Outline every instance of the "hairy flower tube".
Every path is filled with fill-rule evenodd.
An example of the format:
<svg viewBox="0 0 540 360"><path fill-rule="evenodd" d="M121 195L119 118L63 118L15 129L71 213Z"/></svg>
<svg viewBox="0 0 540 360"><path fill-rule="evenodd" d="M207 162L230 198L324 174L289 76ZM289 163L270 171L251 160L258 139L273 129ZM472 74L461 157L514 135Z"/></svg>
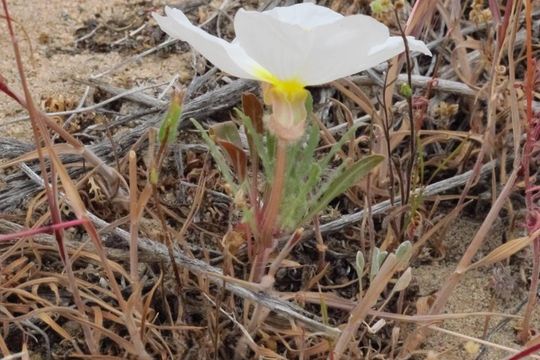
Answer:
<svg viewBox="0 0 540 360"><path fill-rule="evenodd" d="M185 41L221 70L239 78L259 80L263 83L264 101L274 109L268 125L269 129L281 140L294 141L300 138L304 131L306 120L305 102L308 95L306 86L320 85L373 67L403 52L405 47L401 36L391 36L387 27L371 17L363 15L344 16L325 7L309 3L304 3L286 7L278 7L263 12L239 10L234 18L235 40L231 43L207 33L191 23L180 10L165 7L166 16L153 15L160 27L170 36ZM424 43L408 36L408 45L410 50L432 55Z"/></svg>

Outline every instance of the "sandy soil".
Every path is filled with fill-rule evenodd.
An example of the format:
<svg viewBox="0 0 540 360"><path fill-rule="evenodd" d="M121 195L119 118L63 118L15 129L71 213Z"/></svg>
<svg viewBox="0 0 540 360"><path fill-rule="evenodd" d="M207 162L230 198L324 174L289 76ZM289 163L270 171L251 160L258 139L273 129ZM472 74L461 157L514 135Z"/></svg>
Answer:
<svg viewBox="0 0 540 360"><path fill-rule="evenodd" d="M526 300L526 286L522 281L520 272L521 268L520 259L514 264L507 267L498 266L475 270L468 272L452 295L447 307L447 313L491 312L520 315L516 310L522 302ZM445 259L439 263L418 265L414 270L420 291L419 295L429 295L436 291L456 267L456 262L463 253L466 247L473 237L480 225L479 221L463 218L455 222L446 235L444 242L448 249ZM477 359L479 348L468 342L453 336L441 333L434 333L425 345L425 350L430 350L440 355L439 359L457 360L462 359ZM470 316L457 320L449 320L445 322L442 328L472 337L483 338L485 322L485 317ZM506 325L485 339L491 342L512 348L519 348L515 336L519 327L519 321L511 320ZM507 230L500 220L492 230L485 245L480 249L479 256L484 256L502 243L503 235ZM510 353L487 347L482 359L502 359ZM494 317L489 320L489 329L495 328L504 318ZM537 311L533 322L537 329L540 324L540 317ZM531 255L521 254L524 258Z"/></svg>
<svg viewBox="0 0 540 360"><path fill-rule="evenodd" d="M84 84L79 83L76 79L85 79L102 72L134 55L114 51L102 53L90 50L81 50L77 48L75 35L78 29L83 33L80 37L84 36L85 21L97 18L96 14L103 18L109 18L127 21L140 21L149 15L126 11L126 0L97 0L87 1L39 0L30 2L23 0L13 0L9 2L11 14L18 24L17 28L28 80L34 99L40 103L48 99L63 101L73 107L77 105L86 88ZM130 63L108 76L100 79L127 87L138 85L143 86L166 81L178 74L181 81L188 82L192 72L189 65L190 54L166 57L153 56L145 57L142 61ZM2 135L29 138L29 125L27 121L16 121L26 114L17 103L3 96L0 102L0 131ZM0 59L0 72L15 89L20 89L17 72L6 24L2 21L0 25L0 46L3 50ZM27 38L23 35L22 28L28 34ZM160 2L155 1L156 6L161 7Z"/></svg>

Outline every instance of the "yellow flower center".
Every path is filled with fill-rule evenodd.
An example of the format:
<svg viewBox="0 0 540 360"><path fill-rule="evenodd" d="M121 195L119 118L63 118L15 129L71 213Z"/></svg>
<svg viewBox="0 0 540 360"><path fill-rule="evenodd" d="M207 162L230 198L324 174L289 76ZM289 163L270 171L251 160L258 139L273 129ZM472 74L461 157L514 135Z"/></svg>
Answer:
<svg viewBox="0 0 540 360"><path fill-rule="evenodd" d="M278 78L267 70L261 67L255 71L257 76L260 80L272 85L273 90L277 92L289 101L293 101L300 97L305 97L306 91L302 82L296 78L286 79L288 80L282 80Z"/></svg>
<svg viewBox="0 0 540 360"><path fill-rule="evenodd" d="M304 87L301 82L295 79L287 80L284 81L276 79L276 81L272 83L274 86L274 90L284 95L287 99L291 101L299 96L303 96L306 90L305 91Z"/></svg>
<svg viewBox="0 0 540 360"><path fill-rule="evenodd" d="M261 67L255 70L256 77L262 82L263 95L265 103L272 106L272 113L267 124L268 128L280 139L287 142L293 142L298 140L304 134L307 117L307 113L305 105L309 92L304 88L304 84L296 78L292 78L285 80L281 80L264 68Z"/></svg>

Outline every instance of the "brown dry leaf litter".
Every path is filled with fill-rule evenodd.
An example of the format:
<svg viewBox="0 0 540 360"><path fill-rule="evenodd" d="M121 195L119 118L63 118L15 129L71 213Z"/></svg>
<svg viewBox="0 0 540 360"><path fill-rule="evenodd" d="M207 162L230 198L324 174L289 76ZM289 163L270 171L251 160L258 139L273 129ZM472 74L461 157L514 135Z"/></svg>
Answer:
<svg viewBox="0 0 540 360"><path fill-rule="evenodd" d="M90 1L40 0L36 1L14 0L9 2L12 16L27 33L34 50L31 54L29 43L19 31L29 83L34 96L45 105L62 103L68 108L75 107L87 87L74 79L84 79L107 69L152 45L131 43L111 51L104 51L103 44L115 39L106 36L122 32L96 31L97 36L79 47L76 43L77 37L81 38L93 31L94 22L103 25L98 19L118 19L112 26L126 25L131 20L136 21L149 16L142 9L149 10L149 6L128 6L125 0L94 0ZM453 294L447 307L447 313L458 313L488 311L512 313L526 296L519 259L530 259L529 255L520 254L512 265L506 268L470 270ZM102 80L127 88L168 81L177 74L182 83L187 84L192 74L192 54L187 51L164 57L153 55L145 58L140 62L131 63ZM439 262L416 264L413 272L419 295L428 296L438 289L443 281L454 269L456 264L479 225L475 220L461 219L450 228L445 238L447 250L445 258ZM434 332L424 346L424 350L439 354L439 359L477 359L479 348L457 338ZM28 121L12 122L25 114L16 103L0 94L0 134L26 139L30 134ZM10 84L19 84L4 21L0 22L0 48L2 52L0 59L0 73L5 76ZM447 321L440 327L474 337L482 337L485 321L483 317L468 317L463 319ZM514 320L488 338L492 342L511 347L518 347L515 341L515 327L519 323ZM506 226L500 222L493 230L489 241L481 251L485 255L501 243ZM501 359L508 353L489 349L482 359ZM336 1L335 6L344 12L348 5L346 1ZM156 9L162 8L166 1L154 1L152 5ZM489 328L500 322L502 318L491 318ZM540 319L537 313L533 323L538 330L540 326ZM202 9L197 16L204 22L205 13ZM356 9L360 1L353 1L349 7ZM221 1L212 1L210 5L219 6ZM7 123L11 126L1 126Z"/></svg>

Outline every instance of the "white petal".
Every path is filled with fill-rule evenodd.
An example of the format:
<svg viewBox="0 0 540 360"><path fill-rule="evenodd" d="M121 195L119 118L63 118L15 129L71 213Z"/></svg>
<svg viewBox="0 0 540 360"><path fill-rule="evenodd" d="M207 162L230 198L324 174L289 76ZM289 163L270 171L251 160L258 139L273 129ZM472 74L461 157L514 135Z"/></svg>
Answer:
<svg viewBox="0 0 540 360"><path fill-rule="evenodd" d="M227 73L240 78L256 79L254 72L257 67L257 63L251 58L246 53L237 43L230 43L222 39L209 34L198 27L191 24L188 19L180 10L166 7L165 12L167 16L161 16L155 13L152 14L162 30L170 36L187 42L196 50L217 67Z"/></svg>
<svg viewBox="0 0 540 360"><path fill-rule="evenodd" d="M371 67L375 66L405 51L404 42L402 36L392 36L383 44L372 48L369 53L369 57L366 63ZM407 41L410 51L417 51L429 56L432 55L430 51L422 41L418 40L411 36L407 36Z"/></svg>
<svg viewBox="0 0 540 360"><path fill-rule="evenodd" d="M326 26L317 29L319 39L317 48L309 55L310 61L301 70L300 76L307 85L320 85L371 68L405 51L403 40L400 36L390 37L387 27L372 18L361 15L355 15ZM408 43L411 51L419 51L427 55L432 55L423 42L408 36Z"/></svg>
<svg viewBox="0 0 540 360"><path fill-rule="evenodd" d="M314 29L313 34L316 40L316 44L306 56L305 64L299 70L299 76L307 85L317 85L329 82L358 72L372 66L369 55L370 49L385 42L389 37L389 31L386 26L371 17L363 15L353 15L327 25Z"/></svg>
<svg viewBox="0 0 540 360"><path fill-rule="evenodd" d="M318 46L318 40L315 31L320 28L344 19L344 17L328 8L309 3L304 3L286 7L278 7L264 12L248 11L241 9L237 12L234 23L236 35L240 45L248 55L274 76L282 80L297 78L300 70L305 66L308 60L307 56Z"/></svg>
<svg viewBox="0 0 540 360"><path fill-rule="evenodd" d="M410 51L414 51L423 53L423 54L428 56L432 56L432 53L423 41L415 39L413 36L407 36L407 40L409 48Z"/></svg>
<svg viewBox="0 0 540 360"><path fill-rule="evenodd" d="M329 24L344 17L342 15L326 7L313 4L314 3L303 3L285 7L276 7L270 10L262 12L265 15L270 16L282 22L294 25L297 25L304 28L309 29L319 26Z"/></svg>

